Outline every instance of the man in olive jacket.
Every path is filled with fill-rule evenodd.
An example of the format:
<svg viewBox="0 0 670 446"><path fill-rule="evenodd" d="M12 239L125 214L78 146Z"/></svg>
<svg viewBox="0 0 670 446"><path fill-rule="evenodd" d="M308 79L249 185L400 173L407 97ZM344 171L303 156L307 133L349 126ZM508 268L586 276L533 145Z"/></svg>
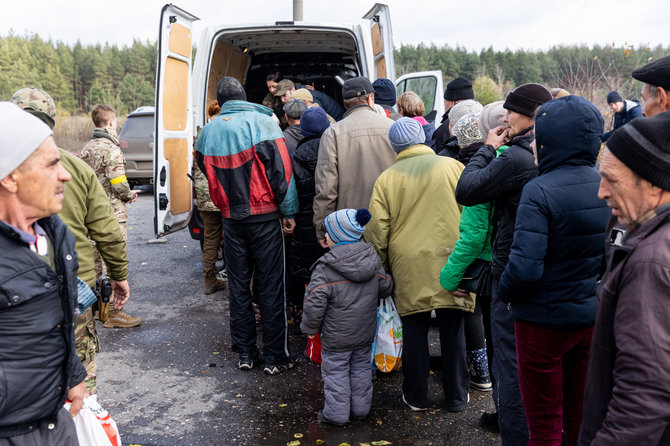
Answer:
<svg viewBox="0 0 670 446"><path fill-rule="evenodd" d="M0 195L0 318L0 368L3 383L0 404L0 445L77 445L78 441L72 417L78 413L88 392L83 382L86 372L74 349L74 311L77 293L77 255L74 248L74 239L56 213L61 210L65 185L71 178L60 162L60 155L48 126L10 102L1 102L0 107ZM69 413L62 407L67 397L73 402Z"/></svg>
<svg viewBox="0 0 670 446"><path fill-rule="evenodd" d="M613 133L608 140L600 165L601 181L598 196L605 199L620 223L629 229L621 246L614 247L608 259L607 270L598 287L599 307L596 319L585 386L583 418L579 441L580 446L670 445L670 327L667 322L670 318L670 203L670 112L665 112L650 118L637 118Z"/></svg>
<svg viewBox="0 0 670 446"><path fill-rule="evenodd" d="M344 82L342 89L345 106L347 110L342 120L325 130L321 139L315 173L314 225L317 237L322 247L326 248L323 220L331 213L337 210L348 208L358 209L367 207L375 181L382 172L394 163L396 155L392 149L387 136L389 130L394 121L374 113L374 90L369 80L363 77L357 77Z"/></svg>

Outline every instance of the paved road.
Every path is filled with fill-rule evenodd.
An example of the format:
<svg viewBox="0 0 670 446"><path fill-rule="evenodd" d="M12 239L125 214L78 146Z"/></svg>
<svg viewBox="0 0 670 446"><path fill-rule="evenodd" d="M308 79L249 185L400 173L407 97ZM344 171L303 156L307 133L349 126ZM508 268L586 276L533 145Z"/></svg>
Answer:
<svg viewBox="0 0 670 446"><path fill-rule="evenodd" d="M302 358L297 367L279 376L267 377L258 368L246 373L236 369L237 356L230 351L226 291L205 297L202 291L202 260L198 242L190 239L186 230L168 236L164 244L150 244L146 241L153 239L153 197L150 189L143 189L137 201L130 206L128 230L128 254L130 261L131 298L126 308L129 313L143 318L142 326L132 329L106 329L98 325L102 349L98 357L99 373L99 400L119 424L124 445L313 445L336 446L344 443L354 446L384 440L393 445L498 445L499 436L480 430L477 424L480 414L493 408L490 393L471 391L471 401L466 411L456 414L449 413L441 408L441 392L438 373L430 376L431 408L425 413L411 413L400 400L400 373L380 376L375 383L372 417L343 428L322 426L315 418L324 401L319 367L306 360L300 353L305 349L304 336L290 335L291 352Z"/></svg>

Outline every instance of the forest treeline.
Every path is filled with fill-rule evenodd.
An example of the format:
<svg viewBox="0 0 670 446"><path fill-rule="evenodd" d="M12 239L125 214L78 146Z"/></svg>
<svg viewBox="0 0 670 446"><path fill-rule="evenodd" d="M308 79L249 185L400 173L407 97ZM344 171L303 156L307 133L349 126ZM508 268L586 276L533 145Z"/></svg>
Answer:
<svg viewBox="0 0 670 446"><path fill-rule="evenodd" d="M402 45L394 50L397 76L414 71L442 70L445 83L457 76L473 79L477 100L486 103L503 98L510 90L523 83L538 82L550 87L559 87L583 96L599 105L604 105L604 97L609 90L616 89L625 97L637 99L641 85L632 81L630 75L631 71L653 59L670 53L670 49L659 46L653 48L611 45L599 46L557 46L545 51L495 51L491 48L477 52L458 47L419 44L415 45ZM111 103L120 114L126 114L141 105L153 104L157 48L155 42L135 40L131 46L69 44L41 39L38 35L20 36L12 34L0 38L0 99L7 100L17 89L31 85L48 91L56 101L60 112L67 114L87 113L96 103Z"/></svg>

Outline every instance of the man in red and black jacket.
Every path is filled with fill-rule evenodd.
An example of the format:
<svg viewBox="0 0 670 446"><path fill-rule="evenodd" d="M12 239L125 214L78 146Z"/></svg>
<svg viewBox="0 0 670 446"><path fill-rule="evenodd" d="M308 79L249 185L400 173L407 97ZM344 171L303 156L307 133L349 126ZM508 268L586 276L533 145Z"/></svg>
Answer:
<svg viewBox="0 0 670 446"><path fill-rule="evenodd" d="M224 231L224 255L228 275L232 350L239 353L238 369L251 370L260 357L256 345L256 331L250 284L253 275L257 290L264 332L264 372L273 376L295 365L289 356L286 327L284 280L284 255L282 231L290 234L295 227L294 216L299 208L290 159L282 132L272 118L272 111L264 106L247 102L244 90L239 81L231 77L224 77L217 86L217 101L221 107L221 113L203 128L196 144L196 159L203 173L207 176L211 198L222 214Z"/></svg>

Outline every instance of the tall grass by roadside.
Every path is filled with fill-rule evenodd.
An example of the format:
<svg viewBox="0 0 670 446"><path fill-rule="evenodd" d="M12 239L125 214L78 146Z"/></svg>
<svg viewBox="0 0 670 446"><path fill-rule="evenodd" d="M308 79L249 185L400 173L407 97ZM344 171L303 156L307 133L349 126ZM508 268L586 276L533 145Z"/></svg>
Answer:
<svg viewBox="0 0 670 446"><path fill-rule="evenodd" d="M69 116L62 119L56 119L56 124L54 130L54 138L58 147L62 148L74 153L80 153L85 144L89 141L94 129L94 125L90 117L85 115L77 115L75 116ZM119 124L117 128L117 133L120 132L123 122L125 122L125 117L119 119Z"/></svg>

